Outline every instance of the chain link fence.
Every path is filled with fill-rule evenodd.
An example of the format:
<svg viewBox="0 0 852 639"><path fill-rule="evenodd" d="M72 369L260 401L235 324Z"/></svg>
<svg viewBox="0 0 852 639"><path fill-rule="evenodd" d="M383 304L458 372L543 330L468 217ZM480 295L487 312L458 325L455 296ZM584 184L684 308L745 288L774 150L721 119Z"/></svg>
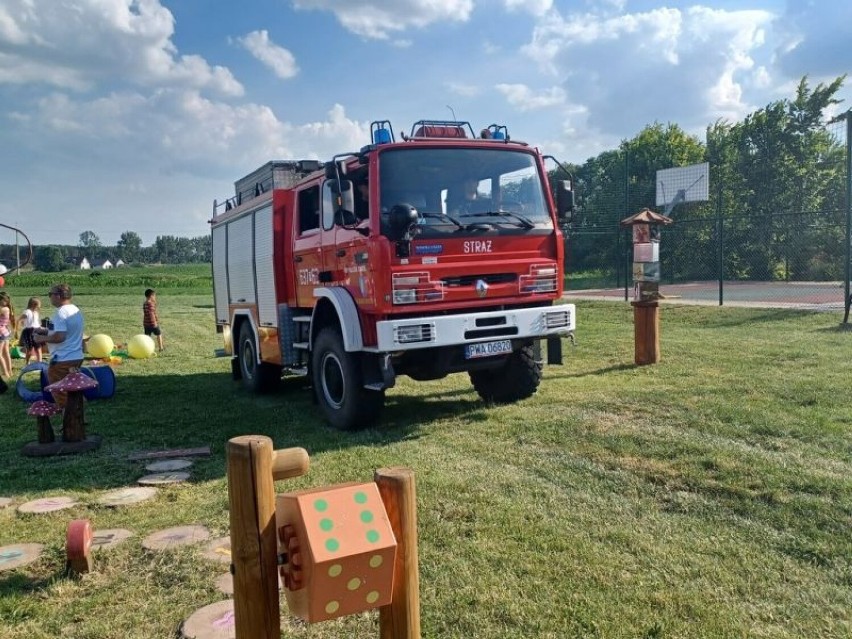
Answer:
<svg viewBox="0 0 852 639"><path fill-rule="evenodd" d="M825 126L829 149L808 171L786 171L784 189L780 189L771 167L765 167L767 177L745 183L730 174L730 168L710 162L709 201L678 204L669 214L675 222L662 229L660 249L662 296L694 303L742 305L844 311L844 322L849 319L849 222L850 160L847 136L852 124L843 120ZM655 174L631 171L631 160L625 149L615 152L605 171L576 179L577 216L566 236L566 293L573 297L632 298L632 242L630 228L621 228L619 221L646 207L665 213L654 205Z"/></svg>

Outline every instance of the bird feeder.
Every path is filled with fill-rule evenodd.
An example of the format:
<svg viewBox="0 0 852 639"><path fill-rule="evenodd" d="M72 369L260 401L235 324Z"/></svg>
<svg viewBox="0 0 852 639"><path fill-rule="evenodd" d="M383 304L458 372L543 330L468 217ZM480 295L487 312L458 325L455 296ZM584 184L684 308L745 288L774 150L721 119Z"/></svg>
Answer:
<svg viewBox="0 0 852 639"><path fill-rule="evenodd" d="M38 438L39 444L48 444L55 441L55 437L52 425L50 421L51 416L62 413L62 408L55 404L44 400L39 400L30 405L27 414L31 416L35 416L37 420Z"/></svg>
<svg viewBox="0 0 852 639"><path fill-rule="evenodd" d="M81 442L86 440L84 413L84 391L98 386L98 382L92 378L79 371L75 371L58 381L46 387L45 390L52 393L66 393L68 397L64 411L62 439L65 442Z"/></svg>
<svg viewBox="0 0 852 639"><path fill-rule="evenodd" d="M660 242L660 226L673 223L673 219L646 208L634 215L622 220L620 225L632 227L634 299L631 303L634 309L635 364L642 365L657 363L660 359L659 327Z"/></svg>
<svg viewBox="0 0 852 639"><path fill-rule="evenodd" d="M352 483L283 494L277 496L276 515L280 555L286 560L280 570L290 612L308 622L316 622L361 612L391 604L397 542L376 483Z"/></svg>

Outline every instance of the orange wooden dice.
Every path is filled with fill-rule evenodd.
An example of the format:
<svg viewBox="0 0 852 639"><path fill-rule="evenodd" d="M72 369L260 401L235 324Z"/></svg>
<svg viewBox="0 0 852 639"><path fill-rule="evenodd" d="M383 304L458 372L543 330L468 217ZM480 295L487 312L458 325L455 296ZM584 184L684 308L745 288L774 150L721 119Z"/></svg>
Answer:
<svg viewBox="0 0 852 639"><path fill-rule="evenodd" d="M391 602L397 543L376 483L346 484L277 495L276 520L280 554L286 554L286 563L280 568L290 613L309 622L322 621L387 605Z"/></svg>

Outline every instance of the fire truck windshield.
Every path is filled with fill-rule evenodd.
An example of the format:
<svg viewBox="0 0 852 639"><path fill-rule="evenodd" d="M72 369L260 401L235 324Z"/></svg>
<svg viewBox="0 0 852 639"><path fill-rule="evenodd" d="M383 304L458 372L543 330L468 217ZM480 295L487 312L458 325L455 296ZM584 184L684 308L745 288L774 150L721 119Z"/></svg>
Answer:
<svg viewBox="0 0 852 639"><path fill-rule="evenodd" d="M418 237L461 233L482 234L485 230L501 234L531 233L538 229L549 232L553 229L553 223L547 209L542 180L533 154L522 149L509 147L483 149L465 148L411 148L388 149L380 154L379 163L381 225L383 234L391 235L390 211L395 205L406 204L417 209Z"/></svg>

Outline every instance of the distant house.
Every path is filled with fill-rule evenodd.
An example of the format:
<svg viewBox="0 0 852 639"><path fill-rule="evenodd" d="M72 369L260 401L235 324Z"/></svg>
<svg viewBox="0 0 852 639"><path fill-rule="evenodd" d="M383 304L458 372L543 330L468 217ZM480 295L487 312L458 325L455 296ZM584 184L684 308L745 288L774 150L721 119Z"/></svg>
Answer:
<svg viewBox="0 0 852 639"><path fill-rule="evenodd" d="M126 265L124 261L120 258L115 262L115 267L121 267Z"/></svg>
<svg viewBox="0 0 852 639"><path fill-rule="evenodd" d="M104 260L104 261L97 264L96 268L105 270L113 268L113 263L108 259Z"/></svg>
<svg viewBox="0 0 852 639"><path fill-rule="evenodd" d="M89 270L91 269L91 265L87 258L85 257L84 257L80 260L79 265L79 269L84 270Z"/></svg>

